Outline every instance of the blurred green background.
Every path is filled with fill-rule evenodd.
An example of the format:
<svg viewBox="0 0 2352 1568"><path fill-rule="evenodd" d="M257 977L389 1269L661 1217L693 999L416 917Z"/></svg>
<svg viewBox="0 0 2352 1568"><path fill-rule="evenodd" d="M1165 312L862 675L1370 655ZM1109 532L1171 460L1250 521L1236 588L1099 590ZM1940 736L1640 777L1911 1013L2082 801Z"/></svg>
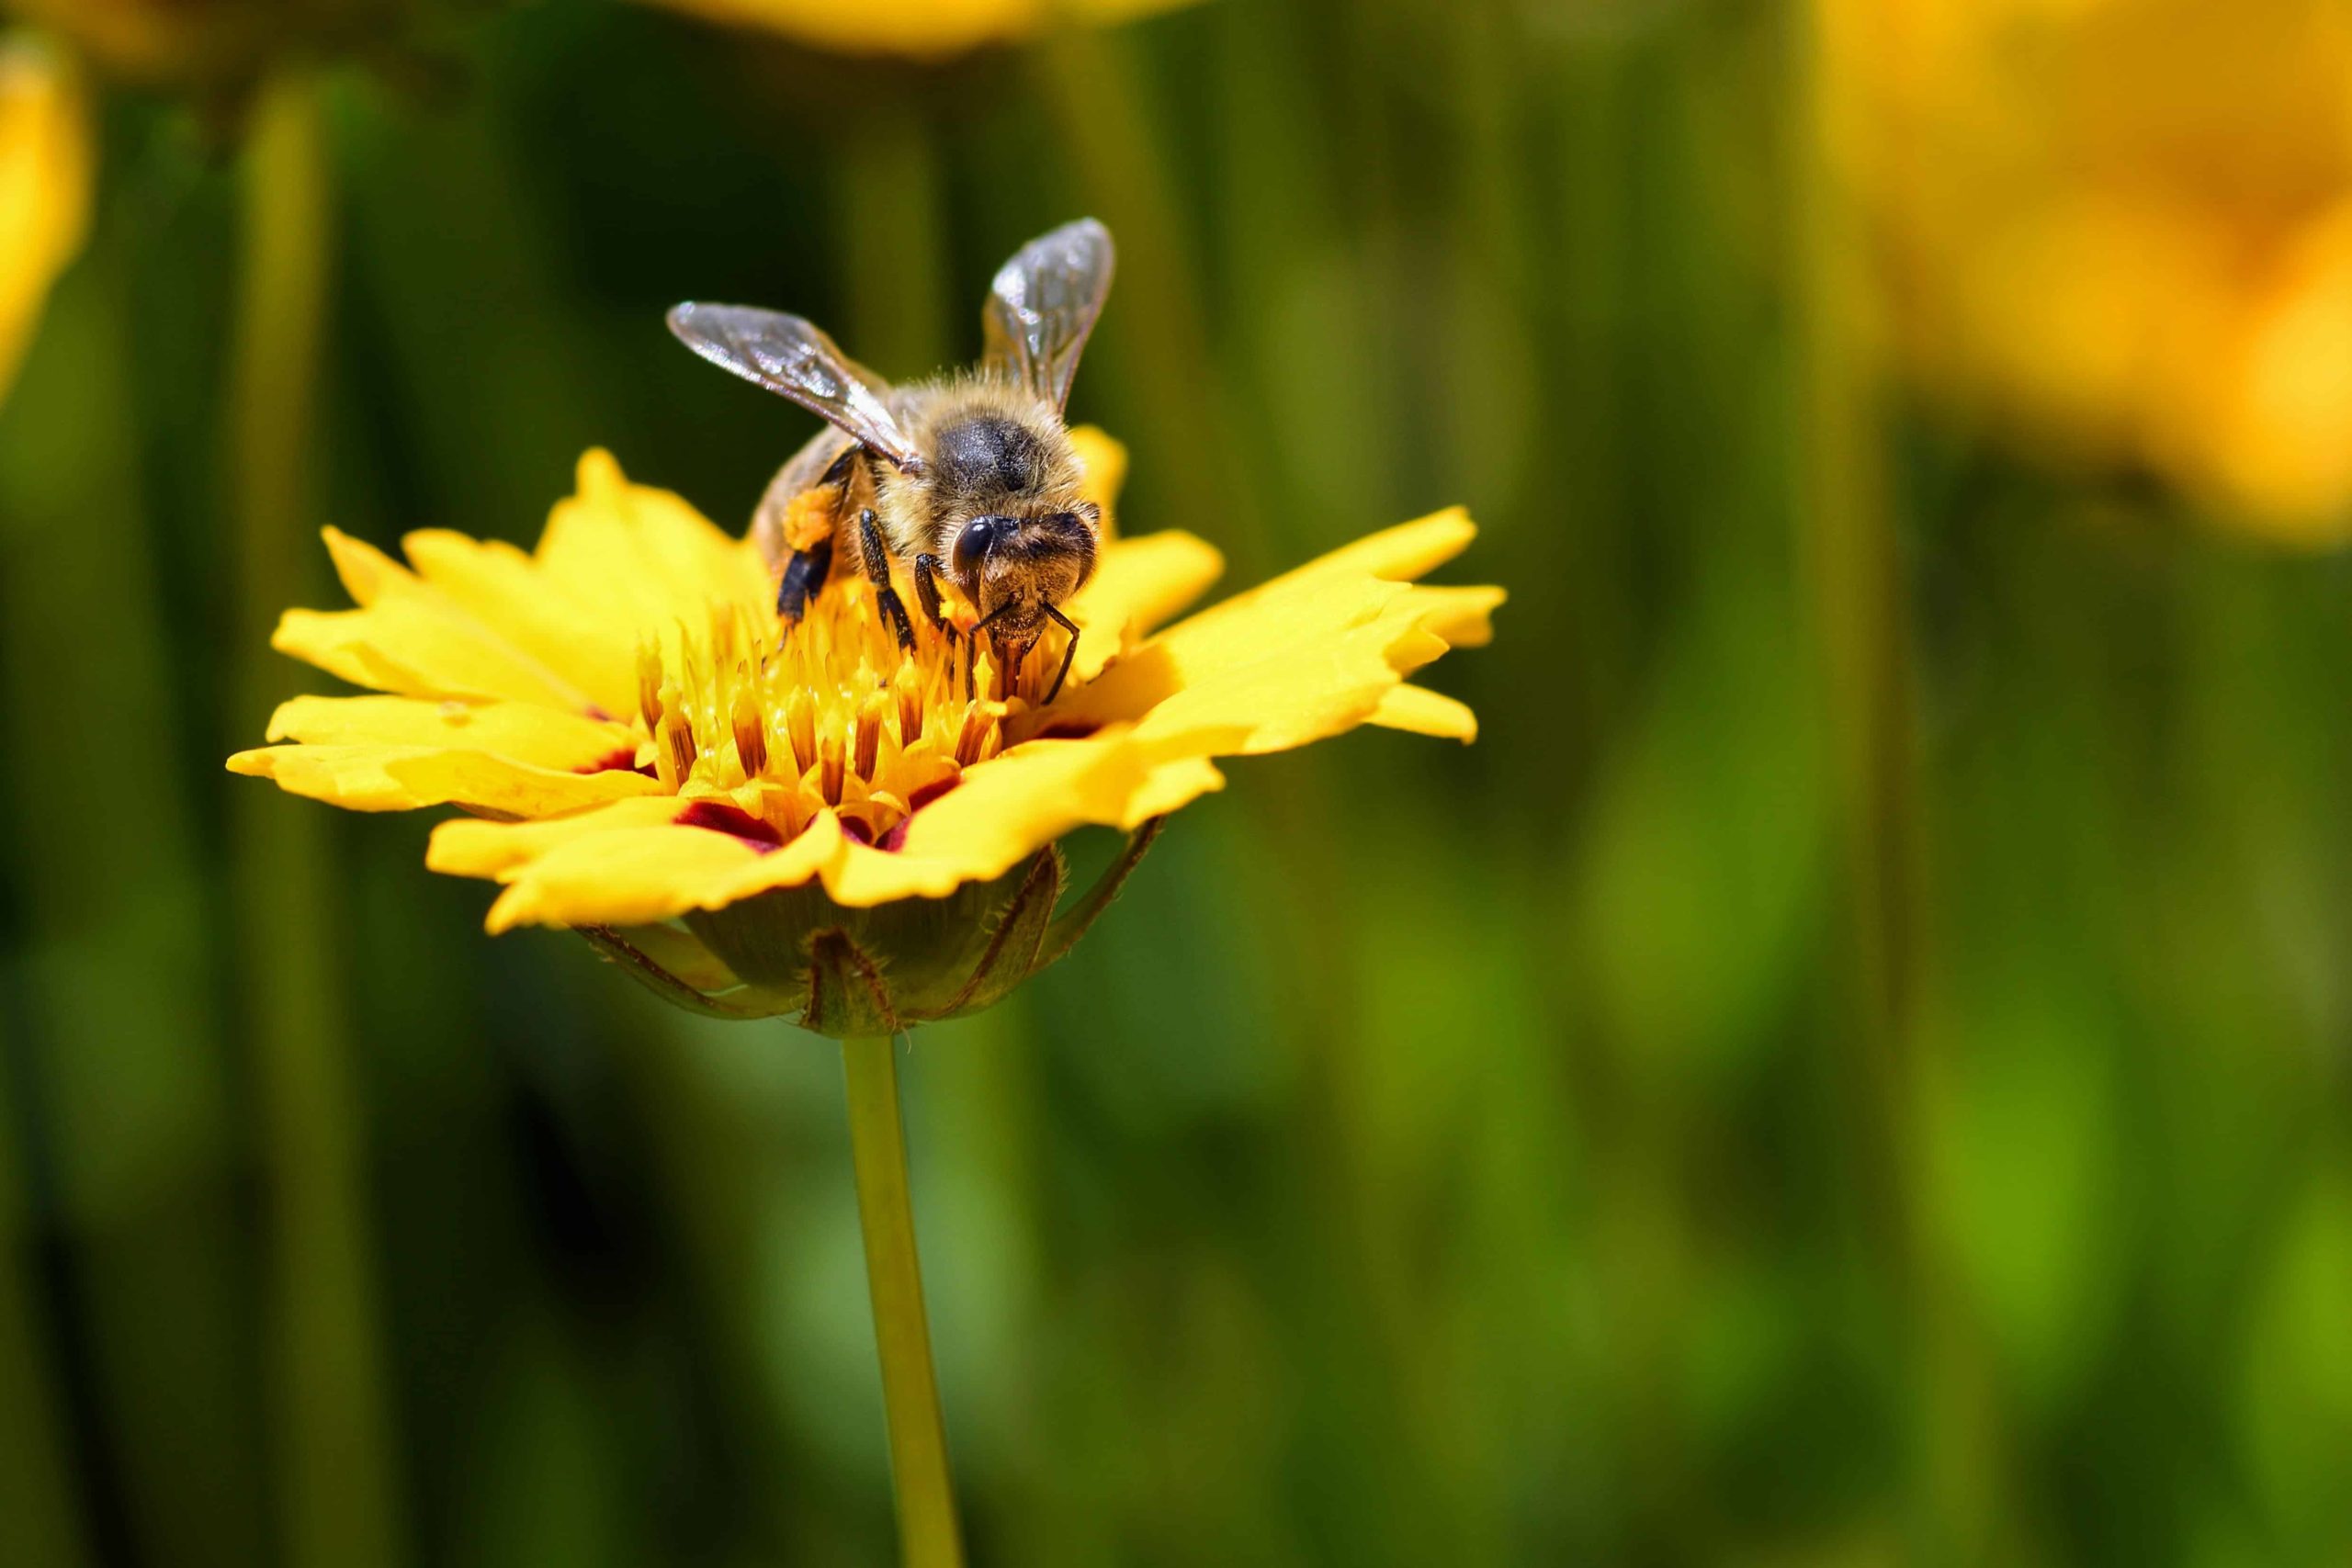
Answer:
<svg viewBox="0 0 2352 1568"><path fill-rule="evenodd" d="M1073 403L1132 446L1124 526L1204 534L1244 584L1380 525L1464 501L1486 530L1455 578L1510 586L1497 643L1431 671L1486 727L1466 750L1382 730L1232 768L1232 788L1184 812L1078 954L984 1018L921 1031L903 1058L918 1218L967 1533L978 1563L2344 1563L2352 1560L2351 630L2345 562L2243 543L2142 477L2066 478L1873 389L1838 281L1853 245L1810 151L1801 19L1763 0L1237 0L923 65L841 59L629 6L550 0L440 25L424 54L334 65L293 90L322 116L316 162L222 104L107 90L95 219L0 420L0 1562L32 1565L878 1563L895 1548L836 1049L797 1032L671 1014L560 933L481 934L489 889L423 871L424 820L344 816L220 771L283 694L328 683L263 649L280 604L337 604L315 524L386 545L418 525L530 542L589 445L734 526L809 422L680 353L660 315L686 296L800 310L891 376L973 355L987 276L1023 238L1085 211L1119 234L1123 272ZM305 263L248 243L252 191L309 181L328 217L316 400L269 378L301 355Z"/></svg>

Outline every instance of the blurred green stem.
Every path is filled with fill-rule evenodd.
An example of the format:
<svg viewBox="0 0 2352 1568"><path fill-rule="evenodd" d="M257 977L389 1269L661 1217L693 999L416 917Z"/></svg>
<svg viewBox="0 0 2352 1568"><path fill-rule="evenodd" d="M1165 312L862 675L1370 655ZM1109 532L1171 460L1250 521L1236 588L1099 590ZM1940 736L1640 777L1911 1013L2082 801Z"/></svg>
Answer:
<svg viewBox="0 0 2352 1568"><path fill-rule="evenodd" d="M849 1040L843 1045L851 1144L882 1378L903 1561L910 1568L959 1568L963 1562L913 1230L894 1041L888 1037Z"/></svg>
<svg viewBox="0 0 2352 1568"><path fill-rule="evenodd" d="M910 92L878 93L846 130L839 224L849 321L859 356L893 378L909 379L931 374L946 359L948 336L943 279L946 245L941 224L942 199L938 162L920 103Z"/></svg>
<svg viewBox="0 0 2352 1568"><path fill-rule="evenodd" d="M1799 43L1796 90L1804 127L1797 175L1798 262L1804 288L1800 378L1802 435L1797 513L1801 567L1809 588L1846 874L1852 993L1849 1029L1857 1044L1857 1085L1867 1097L1861 1149L1884 1204L1877 1217L1908 1292L1914 1291L1913 1189L1905 1159L1913 1071L1909 1049L1916 976L1910 694L1900 565L1892 520L1878 389L1860 327L1869 300L1859 224L1833 160L1832 108L1819 53L1818 19L1807 9Z"/></svg>
<svg viewBox="0 0 2352 1568"><path fill-rule="evenodd" d="M1881 380L1865 329L1873 307L1863 221L1837 159L1858 129L1841 122L1823 45L1821 6L1803 10L1792 87L1802 126L1796 175L1800 276L1804 278L1799 522L1802 568L1810 585L1847 876L1852 993L1845 1033L1853 1049L1836 1067L1855 1096L1853 1141L1871 1224L1902 1319L1900 1350L1910 1365L1925 1529L1939 1561L1998 1561L2017 1554L1995 1545L2001 1522L2014 1517L2001 1481L1996 1419L1983 1403L1984 1369L1938 1248L1927 1196L1923 999L1925 963L1911 657Z"/></svg>
<svg viewBox="0 0 2352 1568"><path fill-rule="evenodd" d="M270 1373L285 1560L302 1568L385 1568L400 1559L366 1247L359 1133L347 1071L348 1046L323 919L330 874L320 818L266 790L235 791L237 906L243 942L247 999L276 1221ZM235 716L242 729L287 694L287 679L266 648L266 626L296 596L312 542L310 460L315 433L318 370L330 268L329 170L319 83L297 68L267 83L254 106L244 154L243 272L236 308L230 412L231 502L238 547L238 648L253 649L239 673Z"/></svg>
<svg viewBox="0 0 2352 1568"><path fill-rule="evenodd" d="M90 1560L75 1505L78 1492L65 1445L42 1316L29 1199L18 1179L21 1159L5 1073L0 1073L0 1562L74 1568ZM0 1054L11 1044L0 1027Z"/></svg>
<svg viewBox="0 0 2352 1568"><path fill-rule="evenodd" d="M1107 388L1101 374L1087 382L1086 406L1133 421L1136 433L1150 434L1146 449L1184 456L1154 470L1159 515L1221 524L1214 537L1238 579L1266 576L1272 560L1254 489L1244 480L1241 454L1216 372L1206 310L1197 286L1196 247L1145 107L1148 88L1129 51L1096 28L1059 29L1036 52L1039 88L1075 164L1082 200L1118 237L1117 330L1124 372ZM1095 398L1104 390L1115 394L1107 406Z"/></svg>

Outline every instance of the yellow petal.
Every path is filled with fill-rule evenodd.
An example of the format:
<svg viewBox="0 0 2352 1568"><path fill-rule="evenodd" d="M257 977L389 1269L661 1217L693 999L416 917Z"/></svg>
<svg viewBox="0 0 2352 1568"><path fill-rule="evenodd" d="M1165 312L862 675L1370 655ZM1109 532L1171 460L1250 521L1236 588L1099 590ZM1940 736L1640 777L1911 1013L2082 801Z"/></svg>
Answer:
<svg viewBox="0 0 2352 1568"><path fill-rule="evenodd" d="M1116 536L1115 504L1122 491L1128 466L1126 447L1097 426L1086 425L1070 428L1069 437L1084 474L1083 489L1086 496L1102 509L1102 532L1106 540Z"/></svg>
<svg viewBox="0 0 2352 1568"><path fill-rule="evenodd" d="M1365 722L1442 739L1455 739L1466 743L1476 739L1477 721L1475 712L1460 701L1409 683L1397 685L1382 694Z"/></svg>
<svg viewBox="0 0 2352 1568"><path fill-rule="evenodd" d="M427 868L449 874L497 877L572 840L616 829L673 825L684 804L672 795L625 800L543 820L508 824L457 819L436 825L427 846Z"/></svg>
<svg viewBox="0 0 2352 1568"><path fill-rule="evenodd" d="M533 558L545 580L633 660L639 641L663 634L683 618L699 626L718 604L734 602L753 612L773 608L774 588L753 546L725 534L674 493L629 482L609 453L591 449L578 464L576 494L556 506Z"/></svg>
<svg viewBox="0 0 2352 1568"><path fill-rule="evenodd" d="M575 771L591 769L635 750L635 734L628 726L531 705L503 702L470 703L378 695L353 697L300 696L281 705L271 717L266 738L269 740L339 745L371 744L475 750L550 769Z"/></svg>
<svg viewBox="0 0 2352 1568"><path fill-rule="evenodd" d="M1094 575L1066 608L1081 631L1071 673L1080 683L1092 680L1114 657L1195 601L1223 571L1223 558L1214 547L1191 534L1171 530L1107 544Z"/></svg>
<svg viewBox="0 0 2352 1568"><path fill-rule="evenodd" d="M852 54L886 54L922 61L941 60L984 46L1012 41L1037 33L1051 23L1111 24L1175 7L1192 0L896 0L890 4L848 5L839 0L651 0L656 4L714 22L772 30L817 48Z"/></svg>
<svg viewBox="0 0 2352 1568"><path fill-rule="evenodd" d="M634 710L636 646L628 629L613 626L541 570L529 554L504 541L478 540L447 530L423 530L403 536L403 551L419 576L486 623L498 628L516 648L550 667L559 668L605 712L620 716Z"/></svg>
<svg viewBox="0 0 2352 1568"><path fill-rule="evenodd" d="M699 908L713 908L773 889L801 886L820 876L825 868L839 861L846 850L864 849L843 834L839 818L830 809L819 811L803 831L780 849L759 857L755 863L730 874Z"/></svg>
<svg viewBox="0 0 2352 1568"><path fill-rule="evenodd" d="M1503 597L1498 588L1419 587L1398 578L1442 563L1459 552L1476 531L1458 509L1375 535L1198 615L1153 638L1053 708L1056 725L1136 721L1135 741L1168 755L1254 753L1297 746L1371 720L1403 677L1454 646L1485 641L1489 614Z"/></svg>
<svg viewBox="0 0 2352 1568"><path fill-rule="evenodd" d="M467 698L506 698L582 712L595 706L589 695L558 669L536 659L451 597L371 547L331 528L323 532L342 581L362 607L344 612L288 611L273 637L273 646L356 683L408 694Z"/></svg>
<svg viewBox="0 0 2352 1568"><path fill-rule="evenodd" d="M1454 587L1419 586L1414 592L1414 601L1420 608L1422 628L1442 639L1450 648L1486 647L1492 639L1491 613L1505 600L1502 590L1486 586Z"/></svg>
<svg viewBox="0 0 2352 1568"><path fill-rule="evenodd" d="M515 699L582 713L617 715L632 709L637 649L682 623L703 625L717 604L733 602L757 610L771 593L754 547L724 535L676 495L628 482L609 455L592 449L579 463L578 494L557 505L535 556L434 530L410 536L418 571L332 528L325 535L340 577L360 608L346 612L289 611L281 621L273 645L356 683L417 695Z"/></svg>
<svg viewBox="0 0 2352 1568"><path fill-rule="evenodd" d="M626 769L582 773L537 766L482 752L431 747L375 744L279 745L237 753L226 764L232 773L270 778L287 791L356 810L400 810L450 804L521 818L539 817L659 790L657 781Z"/></svg>
<svg viewBox="0 0 2352 1568"><path fill-rule="evenodd" d="M729 835L689 827L669 826L605 831L572 840L516 868L486 919L486 928L494 934L522 924L629 926L667 919L697 907L702 889L721 887L729 875L760 859L757 849Z"/></svg>
<svg viewBox="0 0 2352 1568"><path fill-rule="evenodd" d="M1030 742L967 772L961 784L910 817L897 853L845 856L826 873L827 890L837 902L860 907L911 895L938 896L961 882L997 876L1039 848L1084 825L1130 829L1222 786L1222 775L1200 756L1161 756L1123 732L1097 739Z"/></svg>
<svg viewBox="0 0 2352 1568"><path fill-rule="evenodd" d="M0 399L5 399L38 322L50 288L81 245L86 227L94 158L84 96L72 72L47 50L23 41L0 47Z"/></svg>
<svg viewBox="0 0 2352 1568"><path fill-rule="evenodd" d="M1304 578L1329 574L1363 574L1395 581L1415 581L1461 554L1475 538L1476 528L1464 509L1457 505L1412 522L1397 525L1344 546L1268 582L1260 592L1277 591Z"/></svg>
<svg viewBox="0 0 2352 1568"><path fill-rule="evenodd" d="M493 933L519 924L633 926L728 905L770 888L805 884L839 852L844 840L832 813L821 811L808 829L782 848L766 848L728 832L676 822L686 803L665 798L666 814L643 826L653 812L609 808L573 818L570 832L534 835L526 829L556 824L517 825L502 842L492 837L497 825L451 823L436 833L428 863L444 870L486 865L508 887L493 906L487 923ZM484 833L452 835L458 828L481 828Z"/></svg>

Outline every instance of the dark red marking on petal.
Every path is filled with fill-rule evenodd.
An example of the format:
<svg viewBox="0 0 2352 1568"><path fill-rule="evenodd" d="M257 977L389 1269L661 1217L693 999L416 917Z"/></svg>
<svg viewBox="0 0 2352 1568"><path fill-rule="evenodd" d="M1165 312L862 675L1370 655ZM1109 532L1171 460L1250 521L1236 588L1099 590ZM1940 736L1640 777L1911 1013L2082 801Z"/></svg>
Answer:
<svg viewBox="0 0 2352 1568"><path fill-rule="evenodd" d="M580 773L594 773L610 771L630 771L650 777L658 776L652 765L639 766L636 762L637 748L633 745L615 750L594 761L573 770Z"/></svg>
<svg viewBox="0 0 2352 1568"><path fill-rule="evenodd" d="M785 840L782 834L769 823L729 804L712 800L697 800L685 807L673 820L678 825L699 828L725 833L737 838L763 854L781 847Z"/></svg>
<svg viewBox="0 0 2352 1568"><path fill-rule="evenodd" d="M916 790L910 798L908 812L875 846L888 852L897 852L902 850L909 827L916 812L957 787L962 782L962 775L958 773L933 782Z"/></svg>
<svg viewBox="0 0 2352 1568"><path fill-rule="evenodd" d="M1100 724L1080 720L1064 720L1048 726L1029 738L1035 739L1080 739L1091 737L1100 729Z"/></svg>
<svg viewBox="0 0 2352 1568"><path fill-rule="evenodd" d="M616 718L597 705L590 704L585 710L586 716L594 721L607 723L618 722Z"/></svg>
<svg viewBox="0 0 2352 1568"><path fill-rule="evenodd" d="M908 803L908 811L910 816L959 786L964 780L959 773L934 781L917 789L910 796Z"/></svg>
<svg viewBox="0 0 2352 1568"><path fill-rule="evenodd" d="M854 817L842 817L840 820L840 827L844 837L858 843L869 846L875 845L876 840L870 825L861 818Z"/></svg>

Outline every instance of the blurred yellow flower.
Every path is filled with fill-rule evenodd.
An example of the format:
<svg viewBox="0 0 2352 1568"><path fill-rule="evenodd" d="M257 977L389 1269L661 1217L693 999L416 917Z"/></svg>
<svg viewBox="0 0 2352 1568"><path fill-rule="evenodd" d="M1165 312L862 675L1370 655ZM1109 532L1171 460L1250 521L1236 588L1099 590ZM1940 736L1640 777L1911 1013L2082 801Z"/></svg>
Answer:
<svg viewBox="0 0 2352 1568"><path fill-rule="evenodd" d="M272 58L321 45L347 51L390 35L411 13L424 10L427 0L0 0L0 7L68 39L97 67L110 76L145 84L183 87L232 85L255 75Z"/></svg>
<svg viewBox="0 0 2352 1568"><path fill-rule="evenodd" d="M2352 14L2332 0L1823 0L1820 9L1832 151L1869 215L1889 286L1884 330L1928 386L1983 409L2017 434L2079 459L2150 467L2206 502L2274 537L2318 543L2352 536Z"/></svg>
<svg viewBox="0 0 2352 1568"><path fill-rule="evenodd" d="M0 44L0 399L5 399L40 317L50 288L81 245L87 221L94 155L85 104L73 73L48 51L22 39Z"/></svg>
<svg viewBox="0 0 2352 1568"><path fill-rule="evenodd" d="M843 53L897 55L922 60L933 60L1037 34L1055 25L1111 25L1191 4L1193 0L905 0L901 3L853 4L839 0L649 0L714 22L768 29L814 47Z"/></svg>
<svg viewBox="0 0 2352 1568"><path fill-rule="evenodd" d="M1082 634L1067 689L1048 706L1035 705L1060 660L1057 633L1001 673L985 650L924 628L914 653L902 656L855 573L836 578L787 637L774 613L775 581L755 545L725 535L673 493L632 484L603 451L588 453L535 553L436 531L406 537L407 567L332 530L327 542L356 610L287 613L274 646L383 695L295 698L271 718L269 747L235 755L229 767L332 804L373 810L454 804L492 819L445 822L432 836L429 866L504 884L487 920L493 932L528 922L582 929L658 987L735 1013L792 1012L830 1032L869 1033L974 1006L976 966L998 967L1002 931L1023 920L1019 973L1069 946L1045 939L1062 870L1054 842L1087 824L1136 831L1224 782L1211 758L1293 748L1368 723L1470 740L1476 726L1467 707L1405 681L1450 647L1483 642L1499 589L1422 586L1412 581L1463 550L1475 530L1458 509L1386 530L1156 634L1216 578L1223 563L1210 546L1181 531L1105 542L1097 574L1067 607ZM1097 431L1073 432L1106 519L1125 454ZM838 938L835 967L882 1000L848 1020L827 1010L824 942Z"/></svg>
<svg viewBox="0 0 2352 1568"><path fill-rule="evenodd" d="M264 38L286 24L264 0L0 0L17 16L69 38L90 60L111 74L141 82L177 82L227 74L253 58Z"/></svg>

